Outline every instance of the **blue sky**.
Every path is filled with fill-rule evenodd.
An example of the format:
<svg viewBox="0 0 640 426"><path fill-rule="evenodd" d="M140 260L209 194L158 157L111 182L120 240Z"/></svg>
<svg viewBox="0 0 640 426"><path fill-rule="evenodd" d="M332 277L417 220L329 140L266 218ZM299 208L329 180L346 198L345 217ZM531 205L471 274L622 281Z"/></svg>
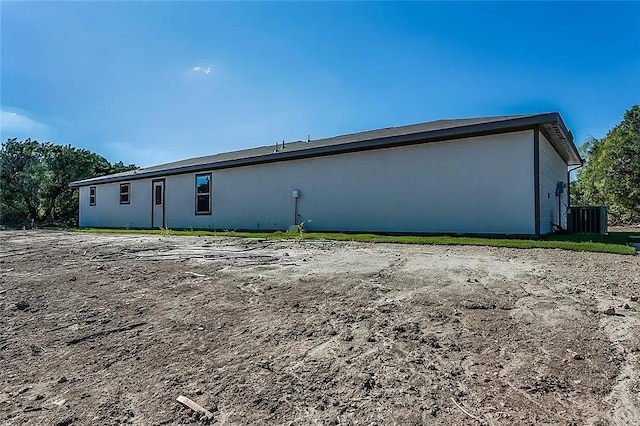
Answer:
<svg viewBox="0 0 640 426"><path fill-rule="evenodd" d="M187 2L1 2L1 136L49 140L90 149L113 161L150 165L191 157L269 144L277 141L324 137L370 129L447 118L559 111L580 144L587 136L601 137L620 120L625 110L640 102L640 3L233 3Z"/></svg>

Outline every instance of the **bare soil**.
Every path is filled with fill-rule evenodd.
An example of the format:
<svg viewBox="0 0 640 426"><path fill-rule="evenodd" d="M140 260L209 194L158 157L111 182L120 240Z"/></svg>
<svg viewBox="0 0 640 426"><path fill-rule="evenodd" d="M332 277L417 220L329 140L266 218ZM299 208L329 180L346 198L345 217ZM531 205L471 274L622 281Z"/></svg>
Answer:
<svg viewBox="0 0 640 426"><path fill-rule="evenodd" d="M640 257L563 251L331 242L275 241L223 238L92 234L37 231L0 231L0 422L7 424L183 424L208 422L175 401L184 394L214 413L213 424L336 424L640 425ZM616 314L604 314L610 306Z"/></svg>

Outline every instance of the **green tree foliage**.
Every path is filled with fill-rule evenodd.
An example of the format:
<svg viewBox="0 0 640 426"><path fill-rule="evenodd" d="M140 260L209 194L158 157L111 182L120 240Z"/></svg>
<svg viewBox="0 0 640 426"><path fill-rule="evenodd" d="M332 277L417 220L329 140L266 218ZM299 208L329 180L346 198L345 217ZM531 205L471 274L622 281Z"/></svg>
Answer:
<svg viewBox="0 0 640 426"><path fill-rule="evenodd" d="M78 193L67 186L73 181L134 169L138 167L131 165L125 165L121 162L111 164L104 158L87 150L75 148L70 145L58 145L48 142L42 143L29 139L22 141L13 138L0 145L0 223L11 224L18 224L33 220L37 223L52 222L60 222L73 223L77 217L78 205Z"/></svg>
<svg viewBox="0 0 640 426"><path fill-rule="evenodd" d="M640 105L636 105L625 112L623 120L616 126L602 139L590 139L581 147L583 154L587 160L586 164L578 173L576 182L572 186L572 204L608 205L609 216L612 223L619 224L640 223Z"/></svg>

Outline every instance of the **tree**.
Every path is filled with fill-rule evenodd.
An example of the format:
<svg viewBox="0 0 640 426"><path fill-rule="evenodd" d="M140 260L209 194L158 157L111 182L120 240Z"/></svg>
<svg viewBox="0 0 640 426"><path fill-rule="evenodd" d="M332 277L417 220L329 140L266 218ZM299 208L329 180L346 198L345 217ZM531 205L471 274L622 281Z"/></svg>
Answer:
<svg viewBox="0 0 640 426"><path fill-rule="evenodd" d="M583 204L609 205L609 214L612 224L640 223L640 105L635 105L626 111L621 122L608 132L604 138L587 140L582 147L587 163L578 173L576 182L572 190L572 202Z"/></svg>
<svg viewBox="0 0 640 426"><path fill-rule="evenodd" d="M15 139L9 139L2 147L0 151L0 192L4 218L9 218L12 222L21 216L32 216L36 214L37 209L35 200L38 190L35 177L39 174L38 170L41 159L39 152L39 142L28 139L19 142Z"/></svg>
<svg viewBox="0 0 640 426"><path fill-rule="evenodd" d="M70 145L57 145L49 142L43 143L29 139L22 141L12 138L0 146L0 219L5 223L18 223L30 220L40 223L44 222L73 221L77 215L78 206L77 193L67 186L74 181L138 168L133 165L125 165L121 162L112 165L104 158L87 150L75 148Z"/></svg>

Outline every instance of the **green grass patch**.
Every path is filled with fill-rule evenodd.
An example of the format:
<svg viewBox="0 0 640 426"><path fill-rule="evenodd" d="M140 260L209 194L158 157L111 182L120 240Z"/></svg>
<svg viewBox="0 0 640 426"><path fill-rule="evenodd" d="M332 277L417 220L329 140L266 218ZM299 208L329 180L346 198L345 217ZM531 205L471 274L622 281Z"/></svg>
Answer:
<svg viewBox="0 0 640 426"><path fill-rule="evenodd" d="M297 233L279 232L245 232L223 231L187 230L113 229L91 228L71 228L70 231L78 232L136 234L223 237L262 238L278 240L287 239L322 240L353 241L381 243L423 244L440 245L464 245L502 247L525 249L540 248L609 253L630 255L635 254L635 249L629 245L631 233L621 232L612 232L607 235L579 234L554 234L542 237L542 239L483 237L449 236L399 236L372 234L354 234L305 232L301 235Z"/></svg>

